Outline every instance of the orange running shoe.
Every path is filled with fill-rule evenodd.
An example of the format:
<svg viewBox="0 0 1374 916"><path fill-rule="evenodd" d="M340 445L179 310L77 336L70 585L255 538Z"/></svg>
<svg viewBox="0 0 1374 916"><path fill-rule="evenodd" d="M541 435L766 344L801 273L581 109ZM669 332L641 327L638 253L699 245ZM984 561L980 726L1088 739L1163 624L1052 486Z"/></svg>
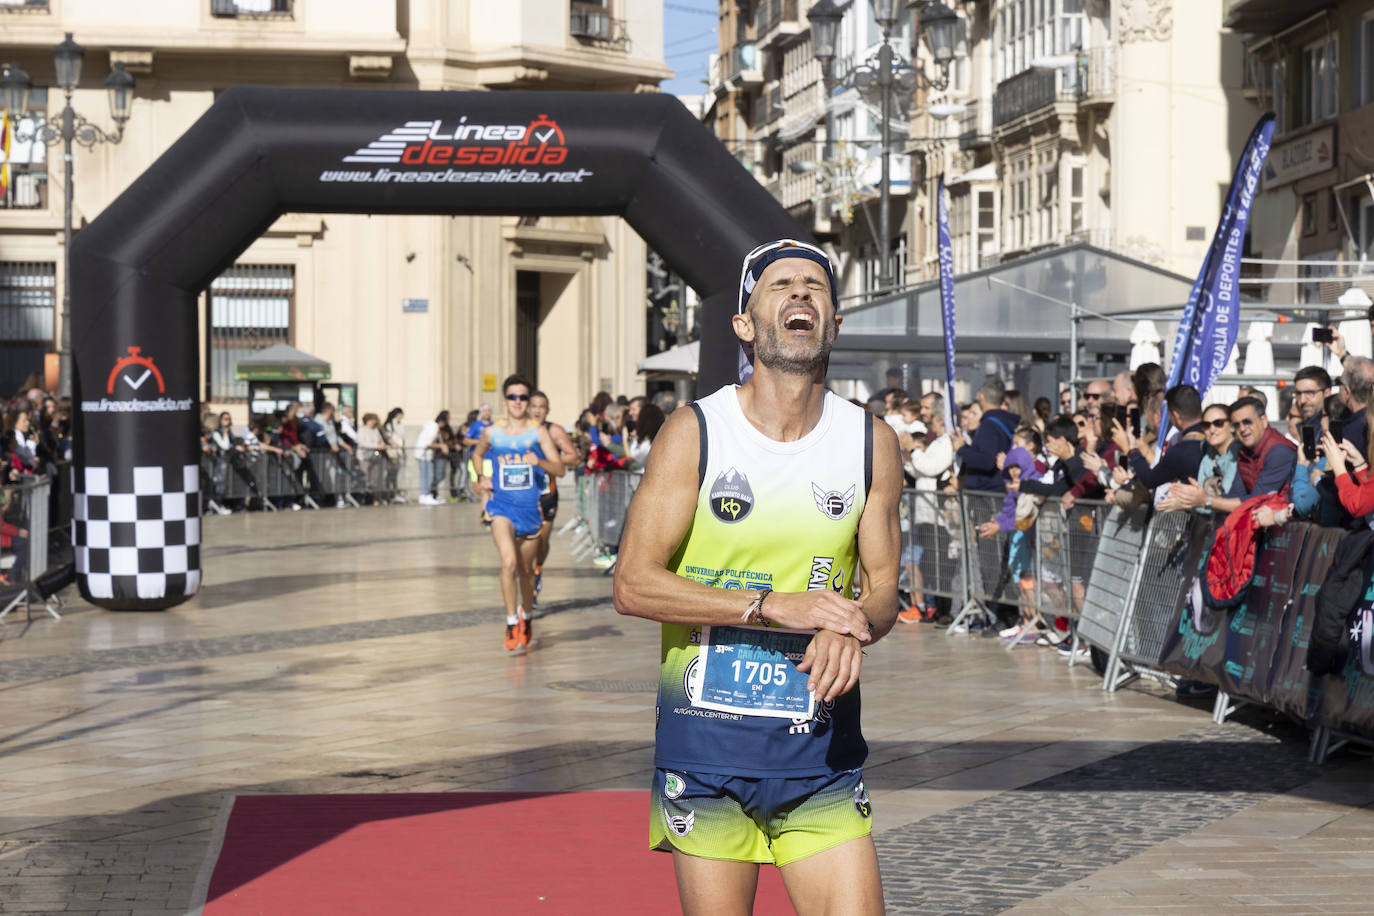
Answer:
<svg viewBox="0 0 1374 916"><path fill-rule="evenodd" d="M518 613L517 636L520 646L528 646L532 640L532 631L531 618L524 613L524 608L519 608Z"/></svg>
<svg viewBox="0 0 1374 916"><path fill-rule="evenodd" d="M920 622L923 616L921 607L917 605L913 605L901 611L896 618L903 623L912 624Z"/></svg>
<svg viewBox="0 0 1374 916"><path fill-rule="evenodd" d="M505 629L504 648L508 651L513 651L520 648L524 644L520 641L521 629L520 624L507 624Z"/></svg>

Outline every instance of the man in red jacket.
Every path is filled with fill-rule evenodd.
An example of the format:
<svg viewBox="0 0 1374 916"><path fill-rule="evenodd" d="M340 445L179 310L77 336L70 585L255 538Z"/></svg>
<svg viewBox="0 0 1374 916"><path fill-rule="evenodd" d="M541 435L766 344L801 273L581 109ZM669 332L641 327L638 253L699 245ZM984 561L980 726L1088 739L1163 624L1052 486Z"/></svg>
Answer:
<svg viewBox="0 0 1374 916"><path fill-rule="evenodd" d="M1261 402L1257 398L1243 397L1229 407L1230 421L1240 443L1238 475L1244 487L1244 494L1239 497L1209 496L1193 481L1187 484L1176 484L1170 491L1191 508L1206 507L1221 516L1231 512L1247 499L1262 494L1286 495L1291 482L1297 455L1295 446L1276 430L1270 427Z"/></svg>

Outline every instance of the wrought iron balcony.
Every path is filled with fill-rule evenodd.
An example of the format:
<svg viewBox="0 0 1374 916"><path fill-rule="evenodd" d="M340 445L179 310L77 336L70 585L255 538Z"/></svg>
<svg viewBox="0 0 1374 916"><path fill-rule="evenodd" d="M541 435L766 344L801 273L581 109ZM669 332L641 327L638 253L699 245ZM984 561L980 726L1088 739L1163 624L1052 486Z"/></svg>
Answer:
<svg viewBox="0 0 1374 916"><path fill-rule="evenodd" d="M730 50L724 69L726 76L726 82L736 83L736 89L740 85L756 85L763 82L761 55L754 44L740 44Z"/></svg>
<svg viewBox="0 0 1374 916"><path fill-rule="evenodd" d="M611 18L605 7L573 3L570 10L569 31L572 36L596 45L624 51L629 51L630 43L627 33L625 20Z"/></svg>
<svg viewBox="0 0 1374 916"><path fill-rule="evenodd" d="M782 102L782 91L780 86L776 86L772 89L760 94L753 104L752 111L751 126L756 130L761 130L777 122L784 115L785 108Z"/></svg>
<svg viewBox="0 0 1374 916"><path fill-rule="evenodd" d="M1000 83L995 90L993 100L993 127L998 128L1016 119L1061 101L1072 101L1076 98L1073 92L1061 92L1058 87L1058 72L1031 69L1016 75Z"/></svg>
<svg viewBox="0 0 1374 916"><path fill-rule="evenodd" d="M959 148L963 150L989 145L991 141L992 128L991 109L982 99L974 99L967 102L964 113L960 116L958 140Z"/></svg>
<svg viewBox="0 0 1374 916"><path fill-rule="evenodd" d="M764 0L757 8L754 19L755 32L760 46L766 46L779 37L801 33L807 26L799 17L798 0Z"/></svg>

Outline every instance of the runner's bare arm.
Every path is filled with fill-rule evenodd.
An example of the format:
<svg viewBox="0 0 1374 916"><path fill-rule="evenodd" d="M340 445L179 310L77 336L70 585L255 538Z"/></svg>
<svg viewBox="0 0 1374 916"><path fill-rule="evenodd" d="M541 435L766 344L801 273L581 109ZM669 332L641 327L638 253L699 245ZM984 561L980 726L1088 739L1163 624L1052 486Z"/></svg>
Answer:
<svg viewBox="0 0 1374 916"><path fill-rule="evenodd" d="M478 475L477 489L491 492L491 481L483 472L483 463L485 455L490 446L490 437L491 427L486 427L482 433L473 449L471 462ZM482 481L486 481L485 486Z"/></svg>
<svg viewBox="0 0 1374 916"><path fill-rule="evenodd" d="M887 423L876 417L871 420L875 428L873 477L858 529L861 589L860 600L871 624L874 641L886 634L895 623L898 610L897 586L900 549L900 530L898 508L902 483L902 463L895 433ZM808 686L820 700L829 701L852 690L859 680L862 663L862 644L854 638L827 632L817 632L797 670L809 674Z"/></svg>
<svg viewBox="0 0 1374 916"><path fill-rule="evenodd" d="M556 449L550 433L546 428L541 427L537 431L538 442L546 457L537 461L538 466L552 477L556 479L562 476L565 469L561 449Z"/></svg>
<svg viewBox="0 0 1374 916"><path fill-rule="evenodd" d="M566 430L561 425L553 424L548 429L552 441L565 468L576 466L579 462L579 456Z"/></svg>
<svg viewBox="0 0 1374 916"><path fill-rule="evenodd" d="M895 624L899 610L898 591L899 565L901 550L899 507L903 482L902 462L896 436L889 424L875 417L873 477L857 533L861 578L860 600L872 625L874 642L886 635Z"/></svg>
<svg viewBox="0 0 1374 916"><path fill-rule="evenodd" d="M699 440L696 417L689 406L676 410L656 436L641 483L629 507L615 570L614 599L618 613L669 623L689 625L715 625L739 623L755 597L748 592L709 587L674 574L665 568L692 525L699 492L698 470ZM826 589L809 592L770 594L762 607L768 622L797 629L830 629L838 633L853 633L867 642L867 625L860 605Z"/></svg>

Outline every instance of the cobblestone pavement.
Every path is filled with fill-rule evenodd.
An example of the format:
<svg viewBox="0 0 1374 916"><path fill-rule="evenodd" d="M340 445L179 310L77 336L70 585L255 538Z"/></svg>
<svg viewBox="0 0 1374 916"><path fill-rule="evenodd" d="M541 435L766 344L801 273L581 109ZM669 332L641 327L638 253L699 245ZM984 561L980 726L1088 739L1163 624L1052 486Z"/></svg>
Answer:
<svg viewBox="0 0 1374 916"><path fill-rule="evenodd" d="M501 653L495 552L468 508L449 507L207 519L207 587L195 600L161 614L115 614L75 603L63 622L5 623L0 633L0 913L155 914L186 912L220 811L237 793L643 790L651 772L657 627L615 615L608 604L610 580L573 562L559 541L546 572L537 650L517 658ZM1067 669L1052 652L1029 648L1006 655L999 646L904 625L871 650L865 662L865 729L872 750L866 769L887 896L892 913L977 914L1312 912L1368 912L1374 793L1366 761L1346 754L1320 770L1305 763L1301 733L1254 710L1222 728L1211 725L1207 709L1177 703L1147 681L1110 696L1086 668Z"/></svg>

